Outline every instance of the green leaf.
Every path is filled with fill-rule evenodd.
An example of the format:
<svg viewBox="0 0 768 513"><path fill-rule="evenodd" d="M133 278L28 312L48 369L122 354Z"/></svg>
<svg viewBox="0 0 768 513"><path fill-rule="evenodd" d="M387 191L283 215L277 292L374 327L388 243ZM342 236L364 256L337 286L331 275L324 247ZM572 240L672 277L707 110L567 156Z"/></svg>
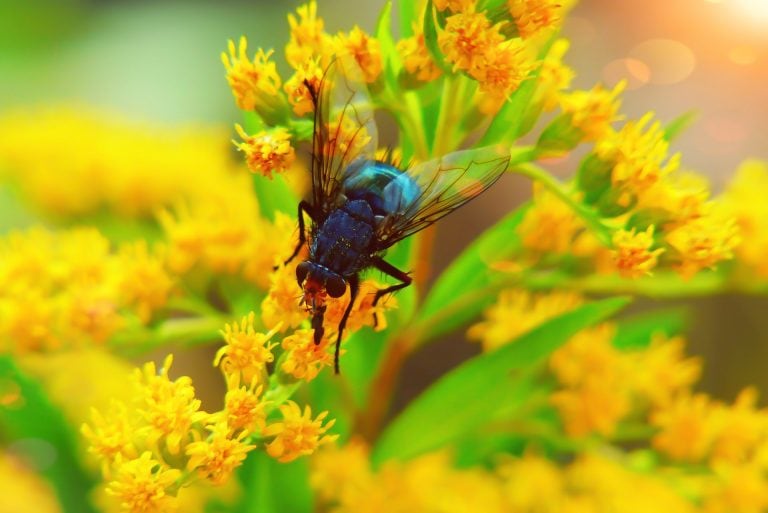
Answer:
<svg viewBox="0 0 768 513"><path fill-rule="evenodd" d="M372 461L378 465L390 459L407 459L452 443L480 426L489 419L517 383L516 376L539 364L553 351L562 345L574 334L611 316L629 302L629 298L617 297L591 303L554 318L521 336L513 343L504 346L493 352L482 354L463 363L446 374L408 405L404 411L388 425L376 444L372 454Z"/></svg>
<svg viewBox="0 0 768 513"><path fill-rule="evenodd" d="M672 141L682 134L687 128L691 126L698 116L698 112L694 111L690 111L676 118L665 127L664 132L664 139L668 141Z"/></svg>
<svg viewBox="0 0 768 513"><path fill-rule="evenodd" d="M660 334L670 337L682 333L688 323L689 313L685 308L674 308L641 313L623 320L619 323L617 332L613 342L614 347L621 349L642 349L649 345L654 335Z"/></svg>
<svg viewBox="0 0 768 513"><path fill-rule="evenodd" d="M417 0L398 0L397 7L401 37L404 38L410 37L413 33L413 28L412 24L414 20L418 20L418 12L417 12L419 1Z"/></svg>
<svg viewBox="0 0 768 513"><path fill-rule="evenodd" d="M458 256L442 274L429 292L418 315L417 324L429 327L427 335L430 339L451 331L471 320L491 302L496 298L491 289L501 288L499 274L489 269L489 264L500 261L515 253L521 243L515 230L525 215L526 206L509 214L486 231Z"/></svg>
<svg viewBox="0 0 768 513"><path fill-rule="evenodd" d="M243 465L237 469L237 474L243 493L241 501L231 510L236 513L311 513L313 509L313 499L312 492L309 486L309 472L307 460L303 458L289 463L281 463L271 458L265 453L258 449L249 454Z"/></svg>
<svg viewBox="0 0 768 513"><path fill-rule="evenodd" d="M398 91L398 79L402 66L399 52L397 52L396 45L392 36L391 21L392 1L388 0L385 4L381 12L377 23L376 34L376 38L379 42L381 46L381 52L385 59L384 66L384 74L387 85L393 93Z"/></svg>
<svg viewBox="0 0 768 513"><path fill-rule="evenodd" d="M89 493L94 483L79 462L75 436L61 411L54 406L38 383L27 376L17 367L9 355L0 356L0 381L7 386L17 386L20 399L17 404L0 408L0 429L3 433L5 444L16 440L36 443L17 446L24 457L29 458L33 466L40 466L39 472L49 481L56 493L63 512L71 513L90 513L95 511L89 500ZM53 452L36 461L42 455L24 451L24 447L45 447Z"/></svg>
<svg viewBox="0 0 768 513"><path fill-rule="evenodd" d="M253 187L258 201L259 209L261 216L274 222L276 212L282 212L295 217L297 210L298 200L291 189L283 176L279 175L274 176L271 180L259 175L253 175Z"/></svg>
<svg viewBox="0 0 768 513"><path fill-rule="evenodd" d="M425 40L425 44L432 58L436 64L444 73L449 74L453 73L451 66L445 62L444 57L438 46L438 36L434 9L432 0L428 0L425 9L424 14L423 31Z"/></svg>

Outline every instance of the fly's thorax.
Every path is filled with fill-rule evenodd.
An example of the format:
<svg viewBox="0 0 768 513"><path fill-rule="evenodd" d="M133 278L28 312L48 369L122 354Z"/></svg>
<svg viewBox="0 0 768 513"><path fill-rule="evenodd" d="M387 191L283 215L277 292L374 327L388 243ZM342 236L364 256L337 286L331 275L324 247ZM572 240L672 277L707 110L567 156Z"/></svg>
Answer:
<svg viewBox="0 0 768 513"><path fill-rule="evenodd" d="M420 187L412 177L402 170L390 164L381 161L358 159L347 167L342 182L344 193L349 200L363 200L369 204L377 217L393 215L411 207L417 200L422 192Z"/></svg>
<svg viewBox="0 0 768 513"><path fill-rule="evenodd" d="M302 303L313 313L325 308L325 304L328 296L335 298L341 297L346 291L347 283L342 276L321 265L311 261L304 261L297 265L296 272L298 285L303 289Z"/></svg>

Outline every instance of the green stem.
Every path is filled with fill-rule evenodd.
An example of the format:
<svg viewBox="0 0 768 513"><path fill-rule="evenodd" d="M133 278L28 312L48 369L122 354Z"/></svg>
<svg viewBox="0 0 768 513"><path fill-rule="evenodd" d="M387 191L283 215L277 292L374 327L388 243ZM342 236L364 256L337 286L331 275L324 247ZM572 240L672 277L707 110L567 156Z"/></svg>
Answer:
<svg viewBox="0 0 768 513"><path fill-rule="evenodd" d="M444 79L437 122L433 144L433 154L437 156L444 155L453 148L453 143L455 131L457 123L455 112L456 106L463 107L463 103L460 97L461 81L461 77L448 75Z"/></svg>
<svg viewBox="0 0 768 513"><path fill-rule="evenodd" d="M604 225L593 211L573 198L562 182L559 181L542 168L530 162L516 164L509 170L511 172L526 176L542 184L546 189L552 193L572 209L576 215L580 217L585 224L605 247L612 248L612 242L611 231Z"/></svg>

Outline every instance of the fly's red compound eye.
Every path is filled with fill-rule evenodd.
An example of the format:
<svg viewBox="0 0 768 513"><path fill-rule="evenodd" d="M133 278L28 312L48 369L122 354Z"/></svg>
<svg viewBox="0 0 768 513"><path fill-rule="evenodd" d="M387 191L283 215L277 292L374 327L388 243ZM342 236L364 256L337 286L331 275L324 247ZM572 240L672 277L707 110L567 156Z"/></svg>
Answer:
<svg viewBox="0 0 768 513"><path fill-rule="evenodd" d="M305 280L309 271L309 262L302 262L296 266L296 274L298 285L301 286Z"/></svg>

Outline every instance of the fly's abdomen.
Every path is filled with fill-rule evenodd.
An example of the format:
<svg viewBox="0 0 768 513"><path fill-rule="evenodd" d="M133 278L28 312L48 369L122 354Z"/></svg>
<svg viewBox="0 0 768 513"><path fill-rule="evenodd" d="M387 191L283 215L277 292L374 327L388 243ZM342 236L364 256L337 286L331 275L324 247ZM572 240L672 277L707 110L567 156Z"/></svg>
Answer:
<svg viewBox="0 0 768 513"><path fill-rule="evenodd" d="M319 228L313 240L310 250L311 255L314 261L343 276L347 276L355 273L366 267L374 244L374 214L372 208L366 201L349 201L341 207L333 211Z"/></svg>

